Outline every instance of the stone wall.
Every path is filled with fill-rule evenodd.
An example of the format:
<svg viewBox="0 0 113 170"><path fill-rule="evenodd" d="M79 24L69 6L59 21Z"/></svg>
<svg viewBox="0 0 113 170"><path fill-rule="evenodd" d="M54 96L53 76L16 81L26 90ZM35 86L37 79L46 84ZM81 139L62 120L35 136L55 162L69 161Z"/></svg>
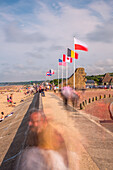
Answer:
<svg viewBox="0 0 113 170"><path fill-rule="evenodd" d="M81 89L85 88L85 82L86 80L85 75L86 77L85 69L83 68L77 68L75 71L75 88L77 89ZM73 86L73 78L74 74L72 74L68 79L68 83L72 88ZM66 81L64 81L63 84L63 86L66 86ZM61 89L61 86L62 82L59 86Z"/></svg>

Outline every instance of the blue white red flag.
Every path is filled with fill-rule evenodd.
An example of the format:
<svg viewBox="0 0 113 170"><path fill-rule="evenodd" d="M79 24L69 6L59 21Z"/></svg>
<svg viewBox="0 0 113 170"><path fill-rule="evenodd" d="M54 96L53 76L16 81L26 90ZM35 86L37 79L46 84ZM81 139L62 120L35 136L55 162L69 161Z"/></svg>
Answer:
<svg viewBox="0 0 113 170"><path fill-rule="evenodd" d="M52 68L51 70L50 68L49 73L54 74L54 70Z"/></svg>
<svg viewBox="0 0 113 170"><path fill-rule="evenodd" d="M51 76L53 75L49 72L46 72L46 76Z"/></svg>

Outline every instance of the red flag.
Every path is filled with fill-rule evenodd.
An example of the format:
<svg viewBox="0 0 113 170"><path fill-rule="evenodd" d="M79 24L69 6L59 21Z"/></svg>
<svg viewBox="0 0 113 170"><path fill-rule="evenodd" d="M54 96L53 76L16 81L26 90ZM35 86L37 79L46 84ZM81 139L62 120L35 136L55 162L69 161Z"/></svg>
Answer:
<svg viewBox="0 0 113 170"><path fill-rule="evenodd" d="M74 38L74 40L75 50L79 50L88 51L88 48L86 44L82 42L77 39Z"/></svg>
<svg viewBox="0 0 113 170"><path fill-rule="evenodd" d="M63 55L63 62L67 62L72 63L72 58L67 56L64 54Z"/></svg>

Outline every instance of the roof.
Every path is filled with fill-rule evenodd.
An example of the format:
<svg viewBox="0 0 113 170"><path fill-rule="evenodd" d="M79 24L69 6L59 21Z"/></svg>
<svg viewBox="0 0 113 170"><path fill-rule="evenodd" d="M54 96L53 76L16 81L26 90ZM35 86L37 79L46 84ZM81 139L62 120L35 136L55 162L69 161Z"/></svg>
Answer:
<svg viewBox="0 0 113 170"><path fill-rule="evenodd" d="M88 80L87 79L86 84L91 83L89 84L94 84L96 82L93 80Z"/></svg>
<svg viewBox="0 0 113 170"><path fill-rule="evenodd" d="M110 83L113 82L113 78L111 78L110 81Z"/></svg>
<svg viewBox="0 0 113 170"><path fill-rule="evenodd" d="M110 73L106 73L105 76L102 81L103 83L110 82L112 78L109 74Z"/></svg>

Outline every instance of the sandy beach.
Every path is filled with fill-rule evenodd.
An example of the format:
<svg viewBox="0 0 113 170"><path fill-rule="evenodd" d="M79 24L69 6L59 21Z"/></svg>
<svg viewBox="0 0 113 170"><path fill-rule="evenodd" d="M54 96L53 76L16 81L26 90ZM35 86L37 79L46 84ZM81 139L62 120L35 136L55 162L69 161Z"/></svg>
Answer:
<svg viewBox="0 0 113 170"><path fill-rule="evenodd" d="M21 103L25 101L24 100L30 96L29 94L25 95L26 89L22 86L8 86L4 87L0 87L0 119L2 116L1 112L5 112L4 113L5 116L9 114L13 111L14 107L15 107ZM12 100L13 98L13 102L12 107L7 101L7 95L11 95L12 93L13 95Z"/></svg>

